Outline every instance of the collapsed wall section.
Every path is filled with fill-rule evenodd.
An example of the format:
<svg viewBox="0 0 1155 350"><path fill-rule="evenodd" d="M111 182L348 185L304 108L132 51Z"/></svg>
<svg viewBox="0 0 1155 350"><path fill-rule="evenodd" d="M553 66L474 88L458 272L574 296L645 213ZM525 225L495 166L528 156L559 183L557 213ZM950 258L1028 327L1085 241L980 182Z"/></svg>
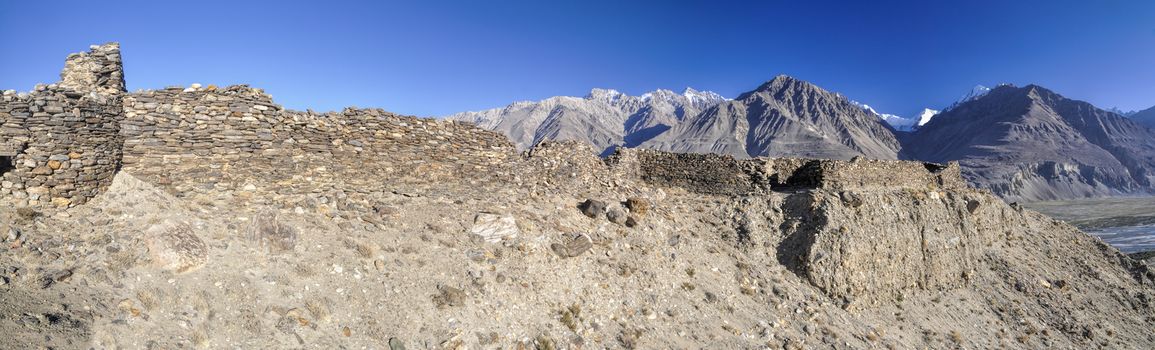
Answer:
<svg viewBox="0 0 1155 350"><path fill-rule="evenodd" d="M116 94L126 91L120 48L119 43L106 43L108 44L90 46L90 52L74 53L67 57L64 68L61 73L61 79L59 86L63 88L81 92L97 92L107 94Z"/></svg>

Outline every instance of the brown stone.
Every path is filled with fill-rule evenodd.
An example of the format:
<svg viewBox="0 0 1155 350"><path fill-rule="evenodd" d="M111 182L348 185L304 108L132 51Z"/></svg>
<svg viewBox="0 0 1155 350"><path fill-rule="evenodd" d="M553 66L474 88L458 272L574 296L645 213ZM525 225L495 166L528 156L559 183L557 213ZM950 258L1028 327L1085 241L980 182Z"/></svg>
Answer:
<svg viewBox="0 0 1155 350"><path fill-rule="evenodd" d="M56 197L52 198L51 203L55 206L61 208L65 208L72 204L72 202L70 199L62 197Z"/></svg>
<svg viewBox="0 0 1155 350"><path fill-rule="evenodd" d="M31 172L32 175L50 175L53 173L53 169L48 166L41 166L34 168Z"/></svg>

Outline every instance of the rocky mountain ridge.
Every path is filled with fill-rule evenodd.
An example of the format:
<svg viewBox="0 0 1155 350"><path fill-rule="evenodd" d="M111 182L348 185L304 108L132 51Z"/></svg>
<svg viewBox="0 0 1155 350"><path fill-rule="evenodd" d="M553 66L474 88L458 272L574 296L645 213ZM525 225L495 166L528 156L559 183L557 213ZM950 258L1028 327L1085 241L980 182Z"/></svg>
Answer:
<svg viewBox="0 0 1155 350"><path fill-rule="evenodd" d="M765 83L758 88L706 110L643 144L639 147L676 152L701 153L718 153L742 157L798 157L848 159L862 155L876 159L898 159L901 147L891 128L880 119L856 106L844 97L824 90L812 84L783 75Z"/></svg>
<svg viewBox="0 0 1155 350"><path fill-rule="evenodd" d="M1019 88L1004 84L980 98L971 100L941 114L915 133L908 144L914 158L929 161L960 160L968 179L980 187L989 189L1010 200L1041 200L1143 193L1150 193L1155 167L1155 132L1132 121L1084 102L1067 99L1047 89L1034 85Z"/></svg>
<svg viewBox="0 0 1155 350"><path fill-rule="evenodd" d="M1141 195L1153 193L1150 177L1150 161L1155 155L1155 135L1146 128L1084 102L1070 100L1041 87L1031 86L1037 93L1010 101L1005 92L992 97L992 92L1020 89L1005 83L993 89L978 85L942 112L926 108L916 119L879 113L869 106L794 78L781 76L733 100L707 105L696 115L683 113L677 118L667 118L640 143L619 142L618 145L679 152L727 154L735 157L786 156L844 159L860 156L877 159L914 159L938 162L962 160L965 175L974 185L991 190L1006 199L1031 201L1125 195ZM604 156L610 137L601 137L602 143L594 143ZM932 121L948 115L953 121L938 123ZM1132 120L1142 122L1146 112L1137 113ZM497 130L491 123L481 123L481 127ZM581 135L582 131L569 128L570 133ZM493 114L494 120L504 120L500 115ZM582 139L578 136L568 136L564 139ZM565 134L558 129L552 135Z"/></svg>
<svg viewBox="0 0 1155 350"><path fill-rule="evenodd" d="M536 102L518 102L505 107L477 112L465 112L449 116L444 119L470 122L484 128L501 132L509 136L519 148L525 149L544 140L578 140L588 142L605 154L618 145L636 146L680 123L687 118L727 99L715 93L687 88L680 94L667 90L658 90L638 96L632 96L610 89L594 89L583 98L571 97L554 97Z"/></svg>

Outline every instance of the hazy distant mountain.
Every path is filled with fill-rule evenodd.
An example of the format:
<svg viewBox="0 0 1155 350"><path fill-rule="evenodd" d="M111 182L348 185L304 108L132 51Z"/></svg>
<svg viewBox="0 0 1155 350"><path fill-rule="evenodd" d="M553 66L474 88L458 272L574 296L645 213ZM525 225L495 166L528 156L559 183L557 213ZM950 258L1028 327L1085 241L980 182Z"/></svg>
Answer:
<svg viewBox="0 0 1155 350"><path fill-rule="evenodd" d="M860 103L856 101L851 101L851 103L880 118L897 131L911 132L924 125L941 111L925 108L916 115L909 118L905 118L897 115L881 113L878 112L868 105Z"/></svg>
<svg viewBox="0 0 1155 350"><path fill-rule="evenodd" d="M1140 111L1124 111L1116 107L1110 107L1112 108L1107 108L1104 110L1118 114L1125 117L1130 117L1134 115Z"/></svg>
<svg viewBox="0 0 1155 350"><path fill-rule="evenodd" d="M1128 117L1135 121L1150 128L1155 129L1155 107L1152 107L1145 110L1131 113L1132 114Z"/></svg>
<svg viewBox="0 0 1155 350"><path fill-rule="evenodd" d="M517 102L505 107L476 112L467 112L450 115L448 119L471 122L481 127L501 132L507 135L521 148L527 148L543 140L577 140L589 142L600 150L606 150L618 145L635 146L669 129L683 120L727 99L715 93L687 88L680 94L667 90L658 90L638 96L632 96L610 89L593 89L585 98L558 96L535 102Z"/></svg>
<svg viewBox="0 0 1155 350"><path fill-rule="evenodd" d="M1119 115L1099 109L1086 102L1071 100L1039 86L1016 87L1003 85L944 111L916 132L907 144L908 153L918 159L937 162L959 160L969 181L1011 200L1040 200L1087 197L1147 192L1155 178L1155 132Z"/></svg>
<svg viewBox="0 0 1155 350"><path fill-rule="evenodd" d="M783 75L763 84L755 90L743 94L734 100L723 102L675 126L670 130L642 144L640 147L680 152L729 154L739 157L799 157L847 159L860 155L878 159L897 159L901 147L892 129L877 116L857 106L843 96L823 90L812 84Z"/></svg>

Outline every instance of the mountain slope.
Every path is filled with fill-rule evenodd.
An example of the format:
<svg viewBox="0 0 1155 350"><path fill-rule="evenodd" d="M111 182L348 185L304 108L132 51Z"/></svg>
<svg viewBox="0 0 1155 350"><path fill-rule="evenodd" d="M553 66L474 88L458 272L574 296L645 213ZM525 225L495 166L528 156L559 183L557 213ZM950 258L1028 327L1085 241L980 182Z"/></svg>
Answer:
<svg viewBox="0 0 1155 350"><path fill-rule="evenodd" d="M912 137L907 146L913 156L921 160L939 162L958 160L964 168L964 175L975 185L987 188L1009 200L1043 200L1100 196L1147 192L1155 176L1155 132L1118 115L1098 109L1086 102L1070 100L1042 87L1031 85L1021 88L1005 85L992 90L984 95L953 107L935 117Z"/></svg>
<svg viewBox="0 0 1155 350"><path fill-rule="evenodd" d="M1132 120L1149 128L1155 129L1155 107L1152 107L1145 110L1139 111L1134 113L1129 116Z"/></svg>
<svg viewBox="0 0 1155 350"><path fill-rule="evenodd" d="M682 94L667 90L658 90L638 96L631 96L611 89L594 89L584 98L558 96L535 102L517 102L503 108L474 112L460 113L446 117L452 120L471 122L483 128L500 132L508 136L520 149L525 149L544 140L575 140L590 143L601 152L618 145L635 146L667 130L684 119L725 100L722 96L715 93L687 88Z"/></svg>
<svg viewBox="0 0 1155 350"><path fill-rule="evenodd" d="M837 94L826 91L812 84L783 75L764 84L757 89L713 107L645 143L640 147L678 152L701 153L719 153L742 157L805 157L835 159L848 159L859 155L879 159L897 159L901 148L892 128L877 116L870 113Z"/></svg>

